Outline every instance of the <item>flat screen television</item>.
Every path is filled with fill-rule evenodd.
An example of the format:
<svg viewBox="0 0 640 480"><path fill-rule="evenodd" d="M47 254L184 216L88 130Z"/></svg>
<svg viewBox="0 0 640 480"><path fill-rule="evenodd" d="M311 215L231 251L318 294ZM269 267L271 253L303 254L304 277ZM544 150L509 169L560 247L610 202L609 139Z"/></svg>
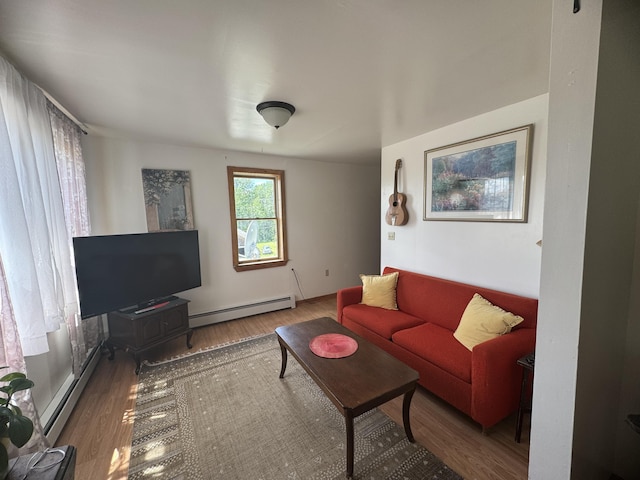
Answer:
<svg viewBox="0 0 640 480"><path fill-rule="evenodd" d="M100 236L74 237L73 242L81 315L83 319L117 310L131 312L161 303L174 294L201 286L198 234L197 230L162 232Z"/></svg>

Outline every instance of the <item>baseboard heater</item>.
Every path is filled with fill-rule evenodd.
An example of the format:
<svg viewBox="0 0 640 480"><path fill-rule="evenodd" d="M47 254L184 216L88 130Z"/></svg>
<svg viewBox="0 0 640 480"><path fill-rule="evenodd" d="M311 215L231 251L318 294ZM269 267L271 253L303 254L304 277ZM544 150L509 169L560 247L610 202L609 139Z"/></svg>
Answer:
<svg viewBox="0 0 640 480"><path fill-rule="evenodd" d="M291 294L286 296L262 300L247 304L232 306L213 311L195 314L189 316L189 322L191 327L198 327L210 324L246 317L253 315L296 307L295 295Z"/></svg>
<svg viewBox="0 0 640 480"><path fill-rule="evenodd" d="M50 444L54 445L62 431L99 361L101 357L100 352L102 346L95 346L89 354L82 371L78 379L74 379L73 374L70 374L64 384L57 393L52 401L42 414L40 418L45 436Z"/></svg>

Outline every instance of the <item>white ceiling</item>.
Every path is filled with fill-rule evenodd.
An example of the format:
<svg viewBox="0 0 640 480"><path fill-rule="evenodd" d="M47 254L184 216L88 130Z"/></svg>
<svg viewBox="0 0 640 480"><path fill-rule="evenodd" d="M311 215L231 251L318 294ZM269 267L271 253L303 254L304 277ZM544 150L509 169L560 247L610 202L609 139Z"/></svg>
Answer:
<svg viewBox="0 0 640 480"><path fill-rule="evenodd" d="M178 144L255 152L321 160L360 163L379 163L381 147L548 91L551 0L71 0L0 0L0 53L86 125L90 133L150 139ZM287 125L276 131L264 123L254 106L269 99L290 102L298 109Z"/></svg>

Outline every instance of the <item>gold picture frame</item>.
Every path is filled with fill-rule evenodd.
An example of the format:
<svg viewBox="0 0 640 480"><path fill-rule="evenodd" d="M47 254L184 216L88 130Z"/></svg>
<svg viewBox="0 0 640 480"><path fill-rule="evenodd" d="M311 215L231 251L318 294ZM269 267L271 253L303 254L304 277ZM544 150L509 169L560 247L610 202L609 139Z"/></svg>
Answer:
<svg viewBox="0 0 640 480"><path fill-rule="evenodd" d="M527 222L529 179L531 159L531 144L533 132L533 123L524 126L425 151L424 221Z"/></svg>

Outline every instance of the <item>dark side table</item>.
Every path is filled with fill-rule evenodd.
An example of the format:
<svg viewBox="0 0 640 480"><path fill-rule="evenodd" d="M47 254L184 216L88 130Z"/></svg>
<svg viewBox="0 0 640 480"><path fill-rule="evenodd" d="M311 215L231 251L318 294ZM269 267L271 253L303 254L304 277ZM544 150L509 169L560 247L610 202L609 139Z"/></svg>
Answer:
<svg viewBox="0 0 640 480"><path fill-rule="evenodd" d="M531 396L528 390L530 374L533 374L535 362L535 353L530 353L517 360L517 364L523 367L522 382L521 386L520 399L517 417L516 431L515 438L516 443L520 443L523 419L525 413L531 414Z"/></svg>
<svg viewBox="0 0 640 480"><path fill-rule="evenodd" d="M28 480L73 480L75 475L76 449L72 444L67 446L55 447L37 453L20 456L15 459L10 460L7 480L21 480L26 478ZM42 460L36 463L38 459Z"/></svg>

